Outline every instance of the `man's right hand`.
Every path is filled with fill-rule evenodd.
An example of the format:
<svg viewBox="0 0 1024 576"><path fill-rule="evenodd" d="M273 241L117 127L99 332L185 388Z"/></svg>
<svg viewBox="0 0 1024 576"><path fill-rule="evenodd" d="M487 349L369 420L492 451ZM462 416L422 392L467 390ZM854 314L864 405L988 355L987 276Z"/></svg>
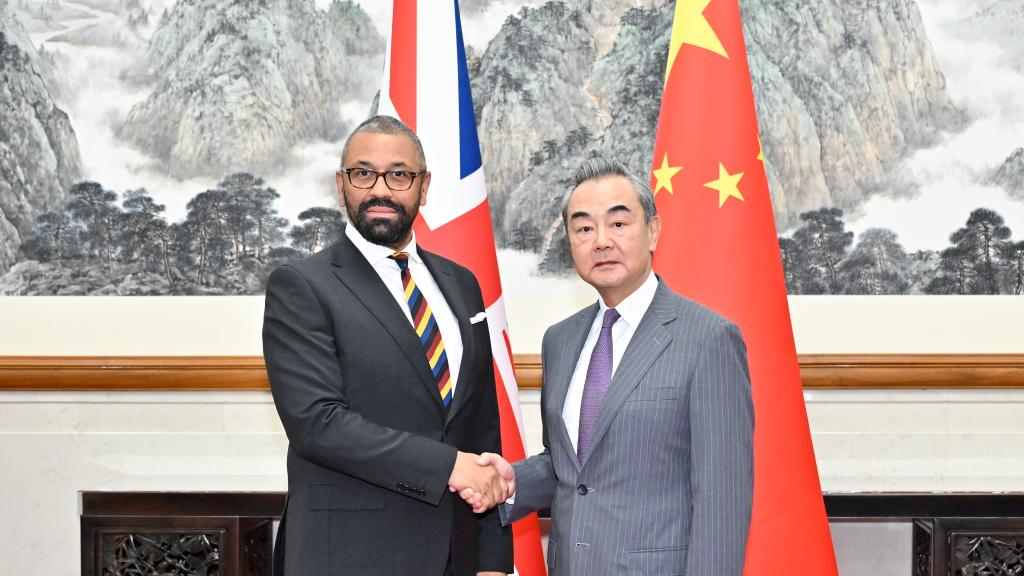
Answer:
<svg viewBox="0 0 1024 576"><path fill-rule="evenodd" d="M515 473L513 467L501 455L492 453L484 452L476 460L477 465L494 469L504 480L507 485L507 489L505 497L494 505L500 504L515 494ZM485 502L482 494L469 488L459 491L460 496L470 505L475 513L481 513L490 508Z"/></svg>
<svg viewBox="0 0 1024 576"><path fill-rule="evenodd" d="M459 451L457 455L455 465L449 479L449 485L452 490L461 493L470 491L478 497L478 504L473 507L475 512L479 513L491 508L505 501L511 494L511 490L505 478L493 466L482 466L477 464L478 455Z"/></svg>

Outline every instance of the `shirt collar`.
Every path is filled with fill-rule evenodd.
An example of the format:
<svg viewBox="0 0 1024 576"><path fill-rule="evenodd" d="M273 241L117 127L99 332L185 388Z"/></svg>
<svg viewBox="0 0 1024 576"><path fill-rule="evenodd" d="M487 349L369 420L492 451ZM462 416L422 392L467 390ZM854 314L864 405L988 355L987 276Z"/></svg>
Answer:
<svg viewBox="0 0 1024 576"><path fill-rule="evenodd" d="M636 328L647 311L654 298L658 285L657 277L652 271L642 285L638 288L615 307L621 316L631 327ZM608 307L600 297L598 318L602 318Z"/></svg>
<svg viewBox="0 0 1024 576"><path fill-rule="evenodd" d="M395 251L391 247L375 244L365 239L358 231L355 226L350 223L345 227L345 235L350 239L357 249L372 266L384 261L393 264L397 269L397 264L390 257ZM415 233L413 232L410 240L402 250L409 254L411 260L418 264L422 262L417 249Z"/></svg>

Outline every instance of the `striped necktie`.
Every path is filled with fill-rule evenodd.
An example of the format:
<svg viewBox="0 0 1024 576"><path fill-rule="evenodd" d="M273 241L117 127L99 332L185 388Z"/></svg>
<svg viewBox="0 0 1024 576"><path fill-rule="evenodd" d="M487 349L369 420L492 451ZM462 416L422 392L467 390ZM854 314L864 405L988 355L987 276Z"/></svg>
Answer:
<svg viewBox="0 0 1024 576"><path fill-rule="evenodd" d="M446 352L440 331L435 318L426 300L413 279L409 267L409 255L404 252L397 252L389 256L399 265L406 300L413 319L413 325L423 347L443 404L447 407L450 403L453 396L453 390Z"/></svg>

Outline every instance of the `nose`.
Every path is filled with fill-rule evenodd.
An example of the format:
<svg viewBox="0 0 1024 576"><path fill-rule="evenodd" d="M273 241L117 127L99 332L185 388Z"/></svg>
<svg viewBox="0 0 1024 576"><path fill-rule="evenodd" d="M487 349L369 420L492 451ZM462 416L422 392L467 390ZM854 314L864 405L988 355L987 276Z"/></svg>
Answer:
<svg viewBox="0 0 1024 576"><path fill-rule="evenodd" d="M594 246L596 250L603 250L608 248L611 246L610 237L605 226L598 226L596 230L595 242Z"/></svg>
<svg viewBox="0 0 1024 576"><path fill-rule="evenodd" d="M369 190L369 194L375 197L391 197L392 193L391 189L387 185L383 175L379 175L375 183Z"/></svg>

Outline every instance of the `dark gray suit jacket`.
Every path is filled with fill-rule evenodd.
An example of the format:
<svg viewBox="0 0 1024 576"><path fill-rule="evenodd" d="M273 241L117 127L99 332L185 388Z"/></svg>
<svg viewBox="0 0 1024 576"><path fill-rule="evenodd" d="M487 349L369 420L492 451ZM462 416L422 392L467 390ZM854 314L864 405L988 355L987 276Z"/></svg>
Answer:
<svg viewBox="0 0 1024 576"><path fill-rule="evenodd" d="M624 353L602 405L587 456L580 464L561 416L571 378L598 307L596 303L548 329L543 340L542 412L545 452L515 464L517 486L514 504L501 507L506 523L539 509L551 507L552 527L548 548L549 576L741 576L751 510L753 475L753 410L745 347L737 327L707 309L678 295L660 282L653 300Z"/></svg>
<svg viewBox="0 0 1024 576"><path fill-rule="evenodd" d="M513 571L511 531L501 525L496 510L478 516L446 487L458 451L500 451L500 429L487 322L471 324L468 319L484 310L479 284L466 268L420 249L420 254L459 323L464 351L453 401L447 409L442 404L421 345L404 312L362 254L344 235L339 243L311 257L279 267L268 279L263 337L264 353L273 398L288 437L288 499L275 550L275 574L291 576L443 575L451 553L455 576L473 576L478 570Z"/></svg>

